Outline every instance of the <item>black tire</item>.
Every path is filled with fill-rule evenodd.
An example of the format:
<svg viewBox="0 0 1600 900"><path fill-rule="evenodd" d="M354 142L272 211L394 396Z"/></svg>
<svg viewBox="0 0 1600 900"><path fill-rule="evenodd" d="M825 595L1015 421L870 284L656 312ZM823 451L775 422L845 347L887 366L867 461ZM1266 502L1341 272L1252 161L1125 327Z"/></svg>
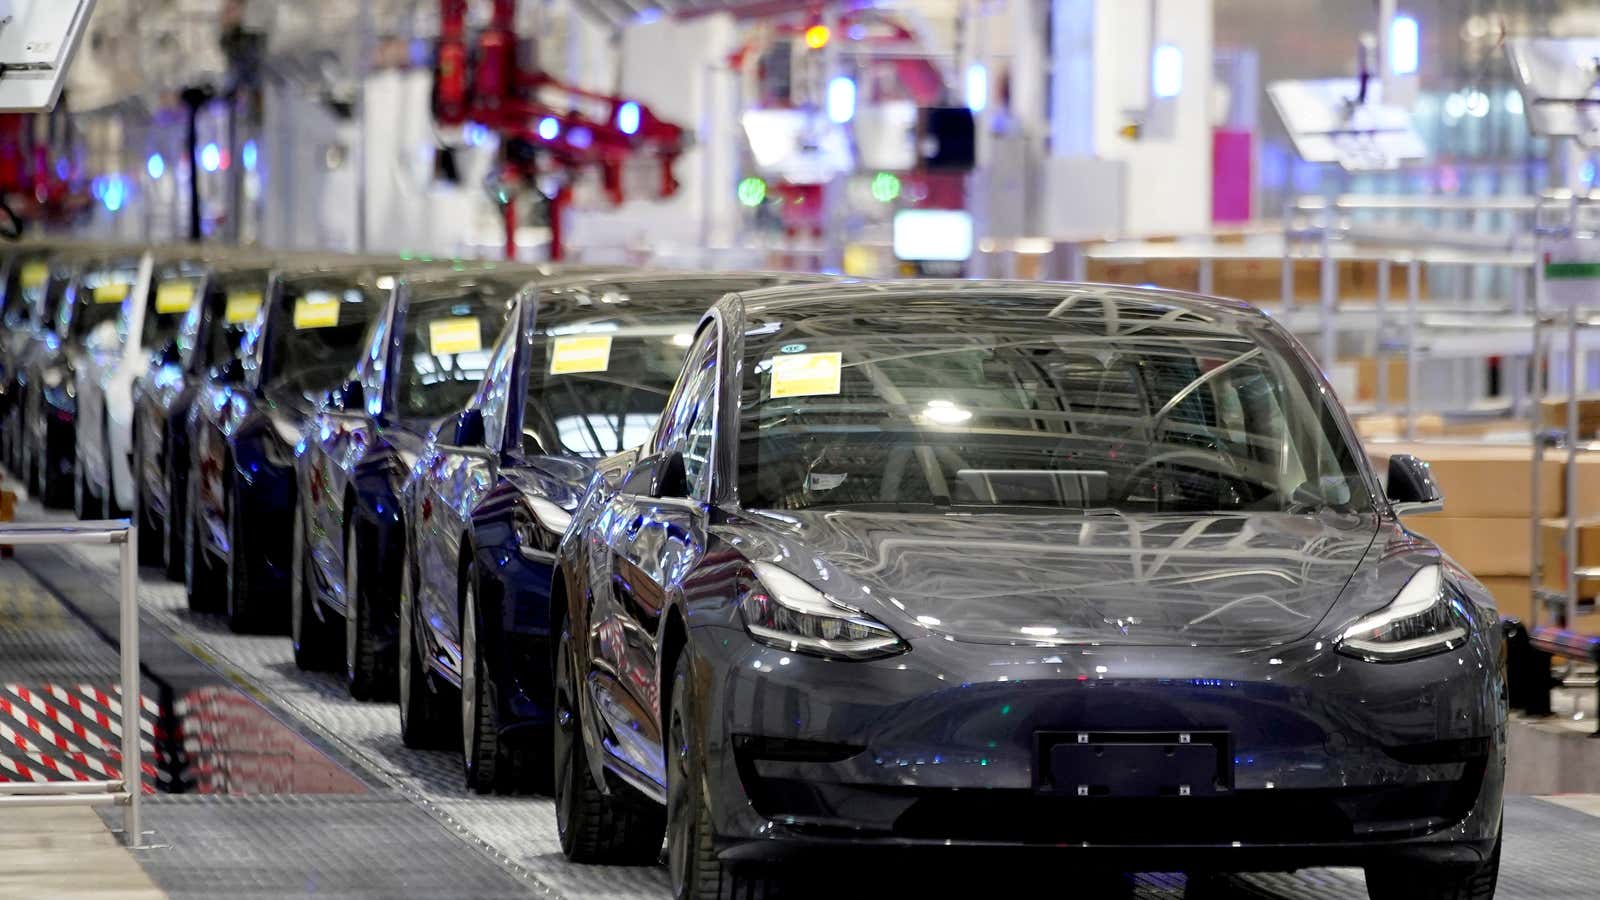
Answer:
<svg viewBox="0 0 1600 900"><path fill-rule="evenodd" d="M110 443L111 428L109 418L103 422L103 449L105 464L106 480L102 497L102 512L109 519L129 518L129 511L122 509L118 503L115 488L114 458Z"/></svg>
<svg viewBox="0 0 1600 900"><path fill-rule="evenodd" d="M305 525L302 510L297 506L294 512L291 572L291 638L295 662L298 668L305 671L325 671L334 669L338 661L338 636L328 623L317 615L315 595L312 589L311 572L305 538Z"/></svg>
<svg viewBox="0 0 1600 900"><path fill-rule="evenodd" d="M178 477L178 470L169 447L164 467L168 498L167 516L164 522L165 556L166 577L176 582L183 582L185 578L185 555L187 495L187 480Z"/></svg>
<svg viewBox="0 0 1600 900"><path fill-rule="evenodd" d="M265 602L259 587L255 582L254 567L251 563L250 554L244 552L240 539L242 533L238 498L226 487L226 515L229 553L224 569L227 620L230 630L236 633L260 633L267 628L267 617L263 608Z"/></svg>
<svg viewBox="0 0 1600 900"><path fill-rule="evenodd" d="M576 649L571 638L570 620L564 617L556 649L556 726L553 732L554 793L558 830L564 855L574 863L652 865L658 862L667 823L663 807L621 786L608 794L601 791L590 769L581 728Z"/></svg>
<svg viewBox="0 0 1600 900"><path fill-rule="evenodd" d="M84 468L81 464L76 467L76 475L74 483L72 507L75 515L79 520L97 520L105 517L104 506L100 498L95 496L87 482L87 476Z"/></svg>
<svg viewBox="0 0 1600 900"><path fill-rule="evenodd" d="M347 504L348 516L344 539L346 612L345 621L345 653L347 686L353 698L362 701L391 700L395 697L396 681L393 658L386 659L378 650L375 635L377 627L371 604L365 592L367 579L354 514Z"/></svg>
<svg viewBox="0 0 1600 900"><path fill-rule="evenodd" d="M138 563L142 566L160 566L164 564L166 553L166 530L157 525L151 513L142 475L143 442L137 422L134 427L135 450L133 467L134 507L132 519L138 530Z"/></svg>
<svg viewBox="0 0 1600 900"><path fill-rule="evenodd" d="M463 763L467 787L475 793L495 792L499 751L499 729L496 713L485 674L485 665L478 650L477 631L477 599L475 569L469 565L462 578L461 590L460 619L462 662L461 730Z"/></svg>
<svg viewBox="0 0 1600 900"><path fill-rule="evenodd" d="M671 681L672 694L665 744L668 801L666 834L669 883L676 900L763 900L774 895L776 887L765 872L747 871L724 865L717 856L710 812L704 757L704 742L696 730L698 701L691 684L690 650L685 647L678 659Z"/></svg>
<svg viewBox="0 0 1600 900"><path fill-rule="evenodd" d="M224 585L216 566L204 549L199 535L200 523L198 514L187 515L179 524L184 528L184 579L188 607L191 612L212 612L218 607ZM195 510L198 505L196 497L190 495L187 509ZM190 478L191 495L198 480Z"/></svg>
<svg viewBox="0 0 1600 900"><path fill-rule="evenodd" d="M71 507L73 499L76 470L73 460L51 450L47 426L40 476L41 499L46 508L67 509Z"/></svg>
<svg viewBox="0 0 1600 900"><path fill-rule="evenodd" d="M1490 857L1476 868L1462 869L1416 863L1398 866L1368 867L1366 871L1368 893L1371 900L1492 900L1496 892L1503 839L1503 832L1497 839Z"/></svg>
<svg viewBox="0 0 1600 900"><path fill-rule="evenodd" d="M453 749L460 735L449 726L452 706L442 694L440 680L430 678L423 663L421 644L415 640L414 581L409 560L402 563L402 578L399 600L400 610L398 696L402 740L406 747L417 749Z"/></svg>

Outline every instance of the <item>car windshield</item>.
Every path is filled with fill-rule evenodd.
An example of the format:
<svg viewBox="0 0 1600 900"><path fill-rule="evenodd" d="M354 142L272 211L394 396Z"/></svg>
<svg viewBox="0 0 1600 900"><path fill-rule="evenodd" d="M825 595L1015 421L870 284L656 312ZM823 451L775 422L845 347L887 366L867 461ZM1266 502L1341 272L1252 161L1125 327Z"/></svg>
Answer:
<svg viewBox="0 0 1600 900"><path fill-rule="evenodd" d="M19 255L11 264L6 277L5 294L4 325L10 329L19 329L31 325L33 310L39 308L50 279L48 256L42 253Z"/></svg>
<svg viewBox="0 0 1600 900"><path fill-rule="evenodd" d="M796 281L790 276L735 273L715 276L664 277L639 281L592 279L579 284L541 289L538 325L541 334L531 357L523 426L523 448L525 453L565 455L598 459L641 445L650 438L679 372L697 324L704 311L726 294Z"/></svg>
<svg viewBox="0 0 1600 900"><path fill-rule="evenodd" d="M651 435L681 366L685 347L704 308L684 308L680 313L623 319L599 319L578 325L555 326L556 333L543 333L534 348L529 373L529 396L524 410L524 452L548 453L598 459L641 444Z"/></svg>
<svg viewBox="0 0 1600 900"><path fill-rule="evenodd" d="M199 339L194 366L198 372L231 360L239 354L244 336L260 309L271 271L263 268L237 270L220 274L216 279L216 287L207 289L208 319L200 322Z"/></svg>
<svg viewBox="0 0 1600 900"><path fill-rule="evenodd" d="M266 334L271 347L262 377L262 386L295 391L310 397L318 396L342 384L360 356L371 321L381 314L388 291L351 277L296 278L283 284L281 295L271 310Z"/></svg>
<svg viewBox="0 0 1600 900"><path fill-rule="evenodd" d="M158 270L145 300L146 306L139 343L146 348L158 348L175 337L182 319L188 310L201 282L200 272L192 265L169 265Z"/></svg>
<svg viewBox="0 0 1600 900"><path fill-rule="evenodd" d="M810 303L747 331L739 416L738 480L741 503L750 508L789 510L860 507L1137 513L1370 510L1372 499L1328 401L1286 341L1264 321L1231 312L1220 315L1132 293L979 296L970 289L951 296L857 297L848 302Z"/></svg>
<svg viewBox="0 0 1600 900"><path fill-rule="evenodd" d="M123 302L127 297L137 277L137 264L130 262L120 262L115 264L91 266L84 269L79 281L67 334L70 339L82 340L104 323L118 321Z"/></svg>
<svg viewBox="0 0 1600 900"><path fill-rule="evenodd" d="M423 301L414 300L406 312L403 341L396 380L395 401L397 414L403 418L436 419L465 408L485 373L489 356L488 342L504 329L516 287L508 283L485 282L452 297L432 297Z"/></svg>

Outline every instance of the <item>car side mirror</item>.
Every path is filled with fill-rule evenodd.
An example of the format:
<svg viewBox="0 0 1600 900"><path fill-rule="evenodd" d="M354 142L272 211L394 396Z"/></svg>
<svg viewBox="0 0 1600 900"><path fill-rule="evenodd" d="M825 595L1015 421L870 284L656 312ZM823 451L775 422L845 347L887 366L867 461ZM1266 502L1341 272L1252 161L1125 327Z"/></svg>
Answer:
<svg viewBox="0 0 1600 900"><path fill-rule="evenodd" d="M485 429L481 410L474 408L468 408L461 411L456 417L453 435L453 445L464 447L480 447L484 445L486 440Z"/></svg>
<svg viewBox="0 0 1600 900"><path fill-rule="evenodd" d="M1427 463L1410 454L1393 454L1389 460L1386 494L1396 513L1400 515L1441 511L1443 507L1443 495Z"/></svg>
<svg viewBox="0 0 1600 900"><path fill-rule="evenodd" d="M342 385L338 390L339 406L345 410L358 410L365 407L366 401L363 384L358 380L351 380Z"/></svg>
<svg viewBox="0 0 1600 900"><path fill-rule="evenodd" d="M215 367L211 370L211 379L221 384L232 385L242 384L245 380L245 368L244 361L238 357L234 357Z"/></svg>
<svg viewBox="0 0 1600 900"><path fill-rule="evenodd" d="M668 451L656 456L653 462L650 495L655 498L688 499L690 492L683 455L677 451Z"/></svg>

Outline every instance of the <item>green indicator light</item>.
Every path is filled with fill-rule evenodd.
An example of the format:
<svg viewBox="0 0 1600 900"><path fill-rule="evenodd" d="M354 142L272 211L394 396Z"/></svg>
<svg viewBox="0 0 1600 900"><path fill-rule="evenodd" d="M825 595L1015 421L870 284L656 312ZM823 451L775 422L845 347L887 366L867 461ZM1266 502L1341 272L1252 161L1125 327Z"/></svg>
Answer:
<svg viewBox="0 0 1600 900"><path fill-rule="evenodd" d="M874 177L871 183L871 193L874 199L882 203L888 203L899 197L902 187L900 179L891 172L879 172Z"/></svg>
<svg viewBox="0 0 1600 900"><path fill-rule="evenodd" d="M751 208L759 205L765 200L767 187L765 182L761 178L752 176L740 181L737 188L737 196L740 204Z"/></svg>

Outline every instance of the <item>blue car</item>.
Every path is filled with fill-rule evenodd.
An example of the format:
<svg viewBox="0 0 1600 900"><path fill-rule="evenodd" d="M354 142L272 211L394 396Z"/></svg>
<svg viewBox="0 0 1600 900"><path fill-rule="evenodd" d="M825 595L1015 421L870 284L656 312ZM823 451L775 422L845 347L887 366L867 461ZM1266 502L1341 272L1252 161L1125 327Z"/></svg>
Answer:
<svg viewBox="0 0 1600 900"><path fill-rule="evenodd" d="M187 423L196 397L207 380L238 355L247 326L253 321L275 265L265 258L218 261L207 267L195 289L195 297L179 324L175 339L149 353L145 372L133 383L132 468L134 479L134 513L144 536L140 541L141 563L164 566L167 576L178 582L184 579L185 505L190 456Z"/></svg>
<svg viewBox="0 0 1600 900"><path fill-rule="evenodd" d="M403 546L399 493L433 426L462 409L485 372L486 344L504 329L518 291L531 281L556 274L548 267L502 266L490 270L439 273L400 279L356 366L307 428L295 465L298 497L291 554L291 629L297 665L306 669L334 667L342 658L351 694L358 699L392 698L396 681L399 569Z"/></svg>
<svg viewBox="0 0 1600 900"><path fill-rule="evenodd" d="M544 284L521 295L513 320L481 364L487 373L463 411L440 427L412 469L401 506L410 539L400 587L399 687L403 740L412 747L462 746L467 785L480 793L538 787L550 781L552 675L549 591L557 546L597 460L637 445L651 432L675 378L695 323L708 306L726 293L818 279L814 276L681 273L578 278Z"/></svg>
<svg viewBox="0 0 1600 900"><path fill-rule="evenodd" d="M203 384L189 413L190 470L186 487L185 584L191 610L210 610L221 597L230 629L241 632L280 630L289 624L288 610L295 489L294 452L313 413L353 368L406 263L368 262L274 273L262 302L245 332L239 355L216 367Z"/></svg>

